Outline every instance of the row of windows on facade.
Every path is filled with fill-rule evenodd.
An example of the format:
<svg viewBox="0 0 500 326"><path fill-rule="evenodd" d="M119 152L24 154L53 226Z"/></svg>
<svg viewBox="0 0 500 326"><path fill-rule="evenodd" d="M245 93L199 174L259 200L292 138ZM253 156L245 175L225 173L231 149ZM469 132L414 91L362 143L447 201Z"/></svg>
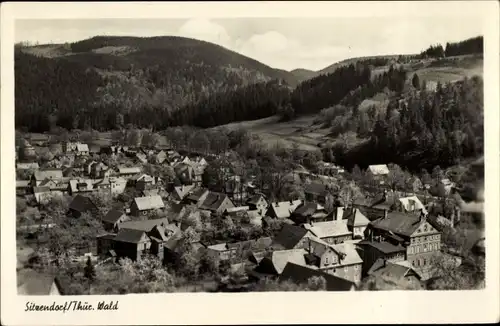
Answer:
<svg viewBox="0 0 500 326"><path fill-rule="evenodd" d="M439 250L440 246L440 244L438 243L432 243L428 244L425 244L422 246L409 247L408 252L410 254L431 251L435 251ZM421 250L422 248L422 252Z"/></svg>
<svg viewBox="0 0 500 326"><path fill-rule="evenodd" d="M415 267L416 266L423 266L427 265L427 259L423 258L424 259L416 259L412 261L412 265Z"/></svg>
<svg viewBox="0 0 500 326"><path fill-rule="evenodd" d="M431 236L427 236L421 237L411 238L411 243L425 242L426 241L437 240L439 239L439 235L429 235Z"/></svg>

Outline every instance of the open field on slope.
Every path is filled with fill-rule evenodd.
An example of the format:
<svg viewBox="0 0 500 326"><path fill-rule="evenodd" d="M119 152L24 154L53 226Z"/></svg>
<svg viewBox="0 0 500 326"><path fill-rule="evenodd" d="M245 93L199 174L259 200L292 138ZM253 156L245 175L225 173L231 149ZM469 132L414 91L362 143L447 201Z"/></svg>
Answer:
<svg viewBox="0 0 500 326"><path fill-rule="evenodd" d="M314 150L319 148L317 145L325 139L329 133L329 128L322 128L319 124L314 125L315 115L311 115L298 118L292 121L280 122L277 116L251 121L236 122L215 128L223 127L231 130L242 129L246 129L259 136L268 146L273 146L279 143L286 147L291 147L294 143L298 145L300 149L307 150Z"/></svg>

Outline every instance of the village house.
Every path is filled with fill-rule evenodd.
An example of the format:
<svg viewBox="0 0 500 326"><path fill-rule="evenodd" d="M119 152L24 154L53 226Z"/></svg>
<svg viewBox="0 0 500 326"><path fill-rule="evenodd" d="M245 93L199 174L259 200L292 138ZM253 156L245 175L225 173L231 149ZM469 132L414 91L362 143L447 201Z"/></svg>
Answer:
<svg viewBox="0 0 500 326"><path fill-rule="evenodd" d="M47 179L50 180L59 181L63 179L63 177L62 170L56 169L45 169L36 171L32 177L32 185L33 187L38 186Z"/></svg>
<svg viewBox="0 0 500 326"><path fill-rule="evenodd" d="M414 214L419 215L423 214L426 215L428 214L427 210L417 196L410 196L408 197L398 198L398 200L396 203L396 210L401 212Z"/></svg>
<svg viewBox="0 0 500 326"><path fill-rule="evenodd" d="M93 165L97 164L97 161L93 160L89 160L89 161L85 163L85 173L88 175L92 174L91 173L91 169Z"/></svg>
<svg viewBox="0 0 500 326"><path fill-rule="evenodd" d="M102 217L102 221L103 225L105 231L112 232L116 232L118 229L118 225L123 222L127 221L129 219L125 213L121 211L113 209L107 213L107 214Z"/></svg>
<svg viewBox="0 0 500 326"><path fill-rule="evenodd" d="M333 221L317 222L307 223L302 226L306 229L310 231L315 236L329 244L335 244L342 243L349 240L352 240L353 236L351 231L348 230L347 224L347 220L335 220Z"/></svg>
<svg viewBox="0 0 500 326"><path fill-rule="evenodd" d="M64 177L61 179L51 179L47 178L42 181L39 185L39 187L49 187L50 191L53 192L60 192L61 194L70 192L69 191L69 179Z"/></svg>
<svg viewBox="0 0 500 326"><path fill-rule="evenodd" d="M69 182L70 191L70 195L73 195L77 193L88 193L98 190L94 188L94 183L92 179L86 179L80 178L78 179L71 179Z"/></svg>
<svg viewBox="0 0 500 326"><path fill-rule="evenodd" d="M357 287L355 283L347 280L322 271L305 266L293 263L294 262L288 262L279 277L279 281L291 281L297 284L307 284L308 280L313 277L321 277L325 279L326 283L326 291L355 291Z"/></svg>
<svg viewBox="0 0 500 326"><path fill-rule="evenodd" d="M233 243L220 243L212 245L207 245L207 254L214 258L214 259L225 260L235 259L239 261L243 261L249 258L251 255L258 256L264 253L270 247L272 243L272 238L267 237L254 240L250 240L237 242Z"/></svg>
<svg viewBox="0 0 500 326"><path fill-rule="evenodd" d="M113 249L116 253L117 257L127 257L134 261L137 261L141 259L145 252L149 250L151 246L151 239L147 236L146 232L142 230L130 229L120 229L116 235L113 239Z"/></svg>
<svg viewBox="0 0 500 326"><path fill-rule="evenodd" d="M236 207L226 194L214 192L209 192L202 204L198 207L202 210L206 210L209 211L213 214L221 214L229 208Z"/></svg>
<svg viewBox="0 0 500 326"><path fill-rule="evenodd" d="M147 174L137 174L129 179L130 184L135 186L137 190L142 191L148 189L152 189L149 187L153 186L157 186L160 182L161 181L159 177L154 177Z"/></svg>
<svg viewBox="0 0 500 326"><path fill-rule="evenodd" d="M148 162L146 154L139 152L137 153L135 153L135 158L136 162L142 164L146 164Z"/></svg>
<svg viewBox="0 0 500 326"><path fill-rule="evenodd" d="M398 281L404 279L411 284L420 285L422 278L418 271L417 271L410 265L409 267L406 261L391 262L384 259L378 259L372 266L367 273L368 276L373 276L378 278L383 277L387 277L392 280Z"/></svg>
<svg viewBox="0 0 500 326"><path fill-rule="evenodd" d="M109 177L105 177L101 179L97 179L93 180L93 186L96 191L100 191L111 192L111 182Z"/></svg>
<svg viewBox="0 0 500 326"><path fill-rule="evenodd" d="M156 164L163 164L167 159L167 153L163 150L162 150L155 154L153 158L153 162Z"/></svg>
<svg viewBox="0 0 500 326"><path fill-rule="evenodd" d="M284 224L282 228L275 238L273 238L272 248L276 250L281 250L298 249L302 248L306 245L307 239L314 236L311 231L307 230L304 228L297 226L288 224Z"/></svg>
<svg viewBox="0 0 500 326"><path fill-rule="evenodd" d="M293 200L295 201L276 202L271 204L268 209L265 215L266 215L272 218L287 219L288 219L298 206L302 204L302 200Z"/></svg>
<svg viewBox="0 0 500 326"><path fill-rule="evenodd" d="M111 175L112 171L107 165L101 162L91 165L89 173L90 176L95 179L108 177Z"/></svg>
<svg viewBox="0 0 500 326"><path fill-rule="evenodd" d="M238 180L234 179L236 178L230 178L232 179L227 180L224 185L224 191L233 201L237 202L242 203L247 196L247 193L244 184Z"/></svg>
<svg viewBox="0 0 500 326"><path fill-rule="evenodd" d="M186 197L185 195L183 202L188 205L193 204L199 207L203 204L204 200L206 199L210 191L204 188L198 187L192 190Z"/></svg>
<svg viewBox="0 0 500 326"><path fill-rule="evenodd" d="M171 194L171 200L178 202L182 201L187 195L191 193L191 191L195 189L195 185L180 185L182 186L177 186L173 188L173 192Z"/></svg>
<svg viewBox="0 0 500 326"><path fill-rule="evenodd" d="M47 204L51 199L59 197L62 197L62 192L56 192L58 191L53 192L48 186L40 186L38 187L33 187L33 192L35 199L36 203L42 205Z"/></svg>
<svg viewBox="0 0 500 326"><path fill-rule="evenodd" d="M441 233L434 228L427 220L424 214L418 216L411 214L406 214L398 212L385 213L385 216L370 223L367 229L369 234L368 237L372 241L377 238L397 244L406 248L406 259L416 267L426 267L431 263L431 258L436 252L440 252L441 246Z"/></svg>
<svg viewBox="0 0 500 326"><path fill-rule="evenodd" d="M383 164L378 164L380 165L369 165L367 171L367 172L373 179L374 180L379 182L380 183L384 183L385 178L387 177L389 173L389 169L387 165Z"/></svg>
<svg viewBox="0 0 500 326"><path fill-rule="evenodd" d="M378 238L373 241L367 240L366 239L359 242L357 244L361 250L362 254L363 264L363 275L367 275L368 272L377 260L381 260L391 262L397 262L404 261L406 256L405 254L406 250L402 245L390 243L391 242L380 240L382 239Z"/></svg>
<svg viewBox="0 0 500 326"><path fill-rule="evenodd" d="M117 195L121 194L125 191L127 183L127 180L121 177L109 177L109 181L111 186L110 189L112 195Z"/></svg>
<svg viewBox="0 0 500 326"><path fill-rule="evenodd" d="M130 207L130 211L131 215L136 216L145 215L149 212L156 209L163 209L165 206L162 198L158 195L154 196L146 197L139 197L135 198Z"/></svg>
<svg viewBox="0 0 500 326"><path fill-rule="evenodd" d="M257 211L259 215L263 216L268 208L268 204L266 200L262 194L256 194L250 198L246 201L246 205L248 205L249 209L253 211Z"/></svg>
<svg viewBox="0 0 500 326"><path fill-rule="evenodd" d="M302 266L307 266L305 257L307 253L306 249L300 248L295 249L287 249L271 251L264 256L254 270L253 276L259 278L262 276L277 276L281 275L285 268L287 264L292 263Z"/></svg>
<svg viewBox="0 0 500 326"><path fill-rule="evenodd" d="M122 178L128 179L136 175L141 173L141 168L139 167L126 167L120 166L122 167L118 167L118 175Z"/></svg>
<svg viewBox="0 0 500 326"><path fill-rule="evenodd" d="M26 140L23 140L22 153L20 153L23 157L25 159L35 159L37 155L37 154L34 147Z"/></svg>
<svg viewBox="0 0 500 326"><path fill-rule="evenodd" d="M300 224L316 222L321 222L326 221L328 214L324 207L319 204L312 202L304 202L297 207L291 214L290 219L294 221L296 224Z"/></svg>
<svg viewBox="0 0 500 326"><path fill-rule="evenodd" d="M64 142L62 148L64 153L72 153L76 156L88 156L90 152L88 145L78 142Z"/></svg>
<svg viewBox="0 0 500 326"><path fill-rule="evenodd" d="M305 248L307 252L306 259L306 264L309 266L313 266L325 272L350 281L356 284L360 283L362 275L362 267L363 261L359 255L354 244L346 243L331 245L315 237L307 238L307 243Z"/></svg>
<svg viewBox="0 0 500 326"><path fill-rule="evenodd" d="M319 202L320 204L324 204L326 203L326 199L329 194L328 188L327 185L320 183L312 182L314 183L310 183L305 186L304 190L306 201Z"/></svg>
<svg viewBox="0 0 500 326"><path fill-rule="evenodd" d="M364 237L365 231L368 226L370 222L369 220L359 209L350 207L351 208L344 209L342 215L342 219L347 221L347 228L352 234L353 239L363 239Z"/></svg>
<svg viewBox="0 0 500 326"><path fill-rule="evenodd" d="M118 258L123 257L127 257L133 260L140 260L145 253L150 253L156 255L163 260L164 254L163 249L166 242L176 233L181 231L174 225L169 223L167 218L160 219L137 221L127 221L116 224L117 234L109 233L96 237L97 243L97 250L99 255L106 255L111 252Z"/></svg>
<svg viewBox="0 0 500 326"><path fill-rule="evenodd" d="M193 178L192 183L193 183L199 186L202 184L203 180L203 176L206 166L199 163L192 162L190 165L191 165L193 174L192 176Z"/></svg>
<svg viewBox="0 0 500 326"><path fill-rule="evenodd" d="M90 198L83 196L78 194L74 197L69 206L69 211L68 213L74 217L78 218L79 217L84 213L89 213L93 215L94 216L98 216L99 212L97 206L92 202Z"/></svg>
<svg viewBox="0 0 500 326"><path fill-rule="evenodd" d="M181 183L186 185L193 184L194 182L194 170L192 166L186 163L182 162L181 162L174 165L174 171L176 175Z"/></svg>

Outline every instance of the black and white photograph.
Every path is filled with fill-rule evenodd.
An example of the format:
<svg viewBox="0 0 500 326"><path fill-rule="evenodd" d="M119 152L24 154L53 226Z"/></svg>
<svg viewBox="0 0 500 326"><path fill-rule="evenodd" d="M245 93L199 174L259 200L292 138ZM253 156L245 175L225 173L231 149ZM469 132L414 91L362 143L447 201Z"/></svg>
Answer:
<svg viewBox="0 0 500 326"><path fill-rule="evenodd" d="M13 60L11 138L13 168L8 180L15 181L15 211L8 217L16 227L9 228L16 266L2 264L2 270L15 268L15 285L18 296L77 296L99 296L112 311L125 294L233 293L292 292L350 292L391 291L434 292L460 290L486 290L486 231L489 218L498 219L498 206L487 218L485 180L486 138L499 136L486 133L485 71L486 26L481 15L450 10L447 15L301 16L224 17L221 12L202 16L134 18L15 18L10 49Z"/></svg>

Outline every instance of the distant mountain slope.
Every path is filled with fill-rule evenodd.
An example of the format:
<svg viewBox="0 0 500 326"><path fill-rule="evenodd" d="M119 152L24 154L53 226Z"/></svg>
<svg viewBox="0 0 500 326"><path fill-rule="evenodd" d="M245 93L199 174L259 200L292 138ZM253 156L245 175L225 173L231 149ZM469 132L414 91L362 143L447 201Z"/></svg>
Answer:
<svg viewBox="0 0 500 326"><path fill-rule="evenodd" d="M295 69L290 72L300 81L306 80L315 77L317 74L317 72L311 70L299 68L300 69Z"/></svg>
<svg viewBox="0 0 500 326"><path fill-rule="evenodd" d="M186 38L169 36L148 38L100 36L70 44L42 45L29 47L17 46L15 54L16 110L16 126L38 131L46 130L51 123L68 128L89 126L95 129L106 129L112 127L119 115L123 116L125 124L133 122L130 113L160 111L162 117L168 117L172 112L216 93L256 83L278 79L293 87L298 81L292 73L272 68L257 61L211 43Z"/></svg>

